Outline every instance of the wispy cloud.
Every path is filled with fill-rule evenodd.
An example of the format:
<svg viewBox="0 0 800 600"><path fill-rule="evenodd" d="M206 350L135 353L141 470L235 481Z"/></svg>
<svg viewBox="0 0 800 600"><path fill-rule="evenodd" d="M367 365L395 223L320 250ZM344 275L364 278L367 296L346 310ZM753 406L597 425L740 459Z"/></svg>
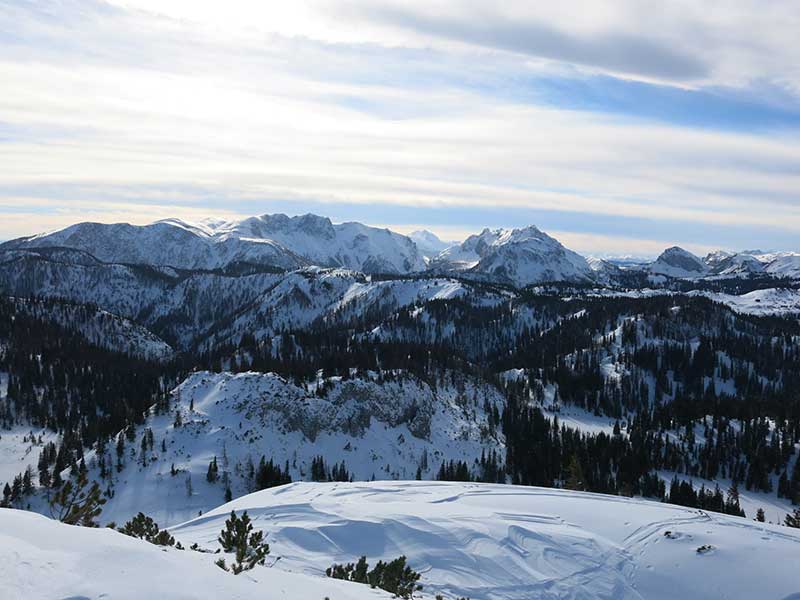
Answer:
<svg viewBox="0 0 800 600"><path fill-rule="evenodd" d="M474 11L463 14L454 13L433 15L402 5L382 6L363 3L363 14L372 20L412 31L419 34L435 36L492 49L504 50L534 57L599 68L605 71L638 75L644 77L683 80L705 79L710 73L710 68L697 56L690 55L682 48L653 39L649 32L630 33L611 30L587 33L565 31L534 18L519 19L497 13L476 15Z"/></svg>

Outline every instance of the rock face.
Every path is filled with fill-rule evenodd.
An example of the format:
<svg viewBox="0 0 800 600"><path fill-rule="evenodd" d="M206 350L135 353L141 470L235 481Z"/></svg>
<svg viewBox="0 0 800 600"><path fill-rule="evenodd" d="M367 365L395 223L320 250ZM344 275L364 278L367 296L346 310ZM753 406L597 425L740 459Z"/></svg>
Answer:
<svg viewBox="0 0 800 600"><path fill-rule="evenodd" d="M138 441L149 428L156 442L144 461L141 455L124 455L111 483L115 491L104 508L104 519L123 523L141 510L163 525L171 525L208 511L223 501L225 486L205 479L210 461L216 456L235 497L254 490L253 469L262 456L289 470L293 480L310 479L314 461L322 456L329 469L343 462L348 473L356 480L413 480L416 475L432 480L443 461L463 461L472 466L483 456L496 455L502 463L505 457L505 437L490 421L492 409L497 415L504 405L502 393L490 383L454 372L439 371L429 383L403 370L357 376L320 378L314 385L298 385L273 373L194 372L171 393L169 411L152 411L134 434ZM98 479L100 458L95 449L85 455L90 478ZM105 448L102 462L117 461ZM47 511L45 499L31 508ZM185 490L191 484L191 496Z"/></svg>
<svg viewBox="0 0 800 600"><path fill-rule="evenodd" d="M103 262L167 266L183 269L218 269L237 263L250 263L288 269L311 265L348 268L369 273L405 274L425 269L424 259L411 239L388 230L370 227L357 223L332 224L328 218L310 214L294 217L278 214L249 218L239 221L209 221L190 223L176 219L170 219L143 226L120 224L80 223L55 232L10 241L2 245L0 249L69 248L83 251Z"/></svg>

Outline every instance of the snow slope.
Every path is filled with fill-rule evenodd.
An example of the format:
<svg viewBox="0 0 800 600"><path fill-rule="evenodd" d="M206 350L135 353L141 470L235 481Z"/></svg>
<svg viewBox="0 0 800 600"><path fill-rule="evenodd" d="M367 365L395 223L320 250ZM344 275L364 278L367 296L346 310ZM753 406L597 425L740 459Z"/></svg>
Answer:
<svg viewBox="0 0 800 600"><path fill-rule="evenodd" d="M15 477L24 472L29 465L35 472L41 451L45 444L58 441L58 435L46 429L38 429L22 426L16 426L10 429L0 429L0 483L12 482ZM6 374L0 374L0 379L6 379ZM5 389L0 395L5 395Z"/></svg>
<svg viewBox="0 0 800 600"><path fill-rule="evenodd" d="M421 572L425 595L441 593L447 598L466 596L474 600L643 600L796 599L800 588L800 531L654 502L561 490L498 485L431 482L374 482L342 484L295 483L245 496L170 530L183 543L214 547L216 537L230 510L246 511L265 534L278 561L276 568L318 576L334 562L352 561L362 554L372 561L406 555L412 568ZM698 554L698 547L710 545L710 551Z"/></svg>
<svg viewBox="0 0 800 600"><path fill-rule="evenodd" d="M0 509L0 598L7 600L139 600L146 598L173 600L196 600L200 598L247 600L277 599L294 600L332 598L336 600L377 600L391 598L389 594L363 585L294 573L267 567L257 567L248 573L237 576L224 572L212 563L218 556L185 550L165 549L111 530L68 526L33 513L9 509Z"/></svg>
<svg viewBox="0 0 800 600"><path fill-rule="evenodd" d="M779 252L769 254L759 255L755 256L763 263L765 263L765 271L776 277L783 278L796 279L800 278L800 254L793 252Z"/></svg>
<svg viewBox="0 0 800 600"><path fill-rule="evenodd" d="M796 314L800 313L800 290L784 288L770 288L757 290L741 295L736 295L720 293L702 293L713 300L727 305L737 312L762 316L769 315L777 315Z"/></svg>

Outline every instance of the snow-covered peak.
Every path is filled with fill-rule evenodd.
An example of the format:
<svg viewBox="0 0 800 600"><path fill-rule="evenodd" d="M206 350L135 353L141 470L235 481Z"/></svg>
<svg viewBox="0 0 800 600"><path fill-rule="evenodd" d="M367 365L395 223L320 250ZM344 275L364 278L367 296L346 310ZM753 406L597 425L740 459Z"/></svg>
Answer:
<svg viewBox="0 0 800 600"><path fill-rule="evenodd" d="M251 217L235 223L231 226L230 234L242 237L277 239L290 235L298 235L326 240L333 240L336 236L336 232L330 219L312 214L290 217L284 214L266 214L258 217Z"/></svg>
<svg viewBox="0 0 800 600"><path fill-rule="evenodd" d="M733 256L734 253L721 249L710 252L704 257L703 261L709 266L713 268L721 262Z"/></svg>
<svg viewBox="0 0 800 600"><path fill-rule="evenodd" d="M434 260L437 267L465 270L519 286L548 281L587 281L592 279L593 271L585 258L566 248L559 242L534 226L516 229L485 229L479 234L471 236L461 244L444 251Z"/></svg>
<svg viewBox="0 0 800 600"><path fill-rule="evenodd" d="M454 244L443 241L433 233L427 230L417 230L407 235L417 246L421 254L425 257L429 259L434 257L449 247Z"/></svg>
<svg viewBox="0 0 800 600"><path fill-rule="evenodd" d="M603 270L609 266L616 266L606 260L598 257L592 256L587 256L586 260L590 267L594 271L599 271Z"/></svg>
<svg viewBox="0 0 800 600"><path fill-rule="evenodd" d="M430 245L435 245L444 249L450 245L442 240L435 234L428 230L417 230L407 235L416 242L423 242Z"/></svg>
<svg viewBox="0 0 800 600"><path fill-rule="evenodd" d="M463 248L473 250L478 256L482 256L486 252L487 248L497 243L502 238L508 239L511 234L511 230L503 229L494 229L484 228L480 234L474 235L466 239L462 245Z"/></svg>
<svg viewBox="0 0 800 600"><path fill-rule="evenodd" d="M648 266L648 270L654 274L665 275L670 277L683 278L693 278L700 277L708 273L709 269L708 265L700 258L686 250L678 246L674 246L667 249L652 263Z"/></svg>
<svg viewBox="0 0 800 600"><path fill-rule="evenodd" d="M486 228L479 234L470 236L462 243L448 248L441 252L433 261L435 265L445 265L449 268L452 268L460 270L472 268L476 265L494 243L500 238L504 230L500 229L492 230Z"/></svg>
<svg viewBox="0 0 800 600"><path fill-rule="evenodd" d="M229 222L219 219L209 218L196 222L192 222L177 218L167 218L155 222L154 224L164 224L179 228L196 235L200 236L211 237L215 235L218 231L226 226Z"/></svg>

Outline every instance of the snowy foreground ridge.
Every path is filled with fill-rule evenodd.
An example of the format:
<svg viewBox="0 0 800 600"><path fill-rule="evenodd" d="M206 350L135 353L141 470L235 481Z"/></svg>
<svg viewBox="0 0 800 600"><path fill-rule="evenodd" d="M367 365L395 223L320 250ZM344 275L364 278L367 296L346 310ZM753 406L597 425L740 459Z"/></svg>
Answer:
<svg viewBox="0 0 800 600"><path fill-rule="evenodd" d="M406 555L412 568L422 573L422 598L467 596L473 600L589 599L751 599L797 600L800 596L800 532L748 520L646 501L551 489L499 485L432 482L375 482L367 483L296 483L247 495L170 530L185 547L196 541L203 548L215 549L218 534L231 510L248 512L273 549L266 566L236 577L213 566L214 555L157 547L110 531L68 527L32 513L0 509L0 598L33 600L57 598L264 598L354 600L390 597L366 586L327 579L323 571L334 562L352 561L365 554L370 562Z"/></svg>

